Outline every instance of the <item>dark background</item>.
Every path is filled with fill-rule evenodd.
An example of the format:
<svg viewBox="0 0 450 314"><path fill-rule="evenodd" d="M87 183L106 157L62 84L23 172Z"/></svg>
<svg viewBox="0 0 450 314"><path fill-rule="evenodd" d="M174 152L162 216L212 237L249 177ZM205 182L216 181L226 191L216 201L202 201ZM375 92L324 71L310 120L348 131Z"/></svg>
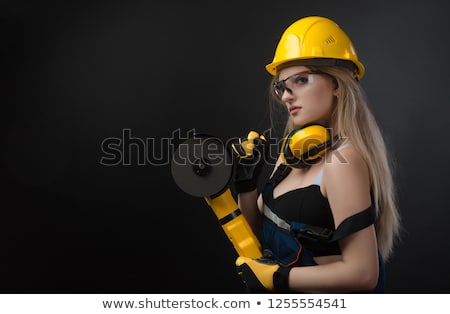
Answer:
<svg viewBox="0 0 450 314"><path fill-rule="evenodd" d="M321 15L334 19L352 39L367 70L362 82L396 163L395 171L404 235L387 267L387 293L450 293L449 218L448 178L449 88L449 57L448 36L450 22L444 1L298 1L213 1L203 2L166 1L161 3L116 1L52 4L17 2L1 5L1 140L0 293L240 293L245 291L234 269L235 252L206 202L182 192L172 179L169 163L173 148L166 142L176 134L184 136L193 129L223 138L245 135L249 129L264 130L269 127L267 87L271 78L264 68L271 60L280 35L289 24L306 15ZM110 138L122 139L123 130L129 130L132 137L149 141L148 154L159 158L143 164L136 145L127 146L123 152L131 157L127 165L101 166L103 140Z"/></svg>

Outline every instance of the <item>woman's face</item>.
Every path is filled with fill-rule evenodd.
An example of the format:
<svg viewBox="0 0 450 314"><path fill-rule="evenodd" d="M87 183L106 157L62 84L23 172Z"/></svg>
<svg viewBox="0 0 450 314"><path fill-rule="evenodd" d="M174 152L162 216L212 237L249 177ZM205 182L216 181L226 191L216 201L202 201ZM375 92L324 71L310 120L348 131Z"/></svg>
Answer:
<svg viewBox="0 0 450 314"><path fill-rule="evenodd" d="M331 77L325 74L315 73L304 66L293 66L280 70L278 78L278 87L279 85L278 95L283 103L285 104L289 113L293 120L295 127L302 127L307 124L318 123L328 127L338 91L335 83Z"/></svg>

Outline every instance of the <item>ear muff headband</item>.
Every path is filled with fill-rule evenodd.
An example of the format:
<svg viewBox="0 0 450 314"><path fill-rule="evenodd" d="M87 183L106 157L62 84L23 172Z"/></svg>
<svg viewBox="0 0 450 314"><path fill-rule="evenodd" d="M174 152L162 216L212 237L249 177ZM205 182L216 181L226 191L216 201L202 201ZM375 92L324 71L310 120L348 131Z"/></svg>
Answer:
<svg viewBox="0 0 450 314"><path fill-rule="evenodd" d="M321 156L323 156L326 152L336 141L338 137L331 138L329 130L320 125L311 125L298 129L294 130L287 135L282 142L281 152L281 158L286 165L296 168L304 168L319 161Z"/></svg>

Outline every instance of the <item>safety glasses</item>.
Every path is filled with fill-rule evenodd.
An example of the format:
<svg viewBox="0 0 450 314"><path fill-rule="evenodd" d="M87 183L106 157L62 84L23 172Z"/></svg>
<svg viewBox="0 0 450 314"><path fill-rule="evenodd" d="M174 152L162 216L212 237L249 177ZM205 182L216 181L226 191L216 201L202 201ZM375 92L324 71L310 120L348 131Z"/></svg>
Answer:
<svg viewBox="0 0 450 314"><path fill-rule="evenodd" d="M297 87L301 86L309 82L310 80L310 75L328 75L327 73L317 70L312 70L310 71L305 71L294 74L282 80L273 83L273 89L276 96L280 99L281 99L285 91L286 91L291 94L292 94L292 89L291 89L286 86L286 82L290 80L292 82L293 82L292 86Z"/></svg>

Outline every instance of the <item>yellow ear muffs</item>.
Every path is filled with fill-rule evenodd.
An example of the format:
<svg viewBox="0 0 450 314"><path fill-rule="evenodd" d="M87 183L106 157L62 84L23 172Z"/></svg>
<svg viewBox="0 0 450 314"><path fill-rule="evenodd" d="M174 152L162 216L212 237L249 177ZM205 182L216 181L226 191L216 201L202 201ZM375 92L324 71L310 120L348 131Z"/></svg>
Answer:
<svg viewBox="0 0 450 314"><path fill-rule="evenodd" d="M332 138L328 129L320 125L314 124L315 125L310 125L292 131L283 139L280 152L282 160L288 166L296 168L305 168L319 161L326 152L334 143L337 138L338 137Z"/></svg>

